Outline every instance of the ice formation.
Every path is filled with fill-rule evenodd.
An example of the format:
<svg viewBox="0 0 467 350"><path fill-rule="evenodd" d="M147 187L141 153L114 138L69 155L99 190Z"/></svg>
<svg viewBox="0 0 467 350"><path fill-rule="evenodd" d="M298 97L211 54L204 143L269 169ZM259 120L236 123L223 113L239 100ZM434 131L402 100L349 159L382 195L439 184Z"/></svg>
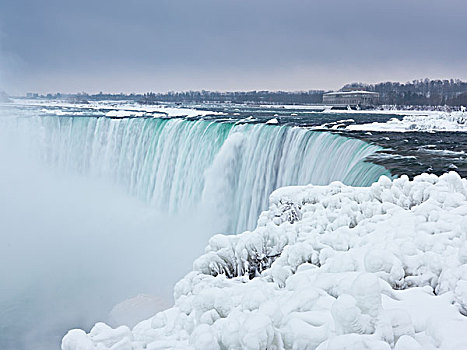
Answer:
<svg viewBox="0 0 467 350"><path fill-rule="evenodd" d="M405 116L401 119L393 118L384 123L376 122L365 124L353 124L346 127L347 130L358 131L374 131L397 132L408 132L412 131L433 132L440 131L463 132L467 132L467 114L463 110L458 112L445 113L439 112L430 112Z"/></svg>
<svg viewBox="0 0 467 350"><path fill-rule="evenodd" d="M192 349L204 350L239 349L262 350L297 349L337 350L344 349L400 350L417 349L467 349L467 210L467 180L461 179L457 173L452 172L439 176L423 174L410 181L405 176L392 181L384 176L369 188L351 187L335 182L327 186L301 186L280 188L271 195L269 209L261 214L255 230L234 236L217 235L211 238L205 254L194 262L194 270L176 284L174 306L137 325L131 330L127 327L112 328L99 322L88 334L81 330L71 330L63 339L62 350Z"/></svg>

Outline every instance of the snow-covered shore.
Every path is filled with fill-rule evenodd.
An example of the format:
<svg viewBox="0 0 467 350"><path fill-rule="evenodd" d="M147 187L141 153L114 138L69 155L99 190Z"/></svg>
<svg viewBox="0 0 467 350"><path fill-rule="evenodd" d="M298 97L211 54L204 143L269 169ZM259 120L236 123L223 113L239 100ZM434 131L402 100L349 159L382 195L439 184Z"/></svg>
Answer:
<svg viewBox="0 0 467 350"><path fill-rule="evenodd" d="M329 115L335 114L341 119L311 127L313 129L344 129L351 131L398 132L435 132L439 131L460 132L467 132L467 114L466 110L446 112L429 110L404 110L387 108L361 111L362 110L332 110L331 106L291 105L261 105L266 111L274 107L276 112L281 109L288 110L293 108L303 114L309 113L313 115L323 113ZM132 101L90 101L86 103L75 103L68 101L54 100L15 99L7 105L14 106L43 107L40 112L45 115L68 116L88 115L101 116L112 118L133 118L137 117L172 118L176 117L201 118L208 116L229 116L226 112L212 111L201 105L180 106L168 103L157 105L145 105ZM393 115L398 116L385 122L378 121L360 124L355 116L363 113L369 115ZM280 124L280 120L276 119L277 114L273 114L271 119L266 120L266 124ZM240 120L244 122L257 121L251 116ZM342 115L348 115L349 118L342 119ZM282 122L287 122L287 116L285 116Z"/></svg>
<svg viewBox="0 0 467 350"><path fill-rule="evenodd" d="M114 329L100 322L88 334L81 330L71 330L63 339L62 350L198 349L202 350L239 349L311 349L326 350L349 349L456 349L467 348L467 243L467 181L452 172L440 177L424 174L410 181L405 176L393 181L383 177L369 188L349 187L336 182L326 186L302 186L281 188L270 195L270 209L262 213L254 231L232 236L217 235L211 238L206 253L194 262L194 270L177 283L174 291L175 305L130 329L124 326Z"/></svg>
<svg viewBox="0 0 467 350"><path fill-rule="evenodd" d="M222 115L222 113L200 109L183 107L166 104L156 105L145 105L129 101L90 101L86 103L75 103L67 101L53 100L16 99L9 105L43 107L41 112L45 114L61 116L68 115L74 116L87 114L85 111L92 111L96 113L100 113L104 116L112 118L145 117L186 117L190 118L195 117L202 117L208 115ZM82 109L83 111L77 113L76 109Z"/></svg>
<svg viewBox="0 0 467 350"><path fill-rule="evenodd" d="M434 132L438 131L461 132L467 132L467 112L426 112L426 115L422 112L418 112L418 114L406 115L399 119L395 117L384 123L380 122L376 122L365 124L352 124L347 126L346 129L352 131L369 131L392 132Z"/></svg>

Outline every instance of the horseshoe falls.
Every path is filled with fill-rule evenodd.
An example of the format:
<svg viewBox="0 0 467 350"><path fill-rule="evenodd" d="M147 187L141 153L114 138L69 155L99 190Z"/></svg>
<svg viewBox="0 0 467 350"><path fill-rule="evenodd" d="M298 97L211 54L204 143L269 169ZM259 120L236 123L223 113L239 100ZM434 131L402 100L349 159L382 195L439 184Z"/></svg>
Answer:
<svg viewBox="0 0 467 350"><path fill-rule="evenodd" d="M58 117L43 116L21 119L19 125L35 135L34 148L46 162L60 169L98 177L122 186L131 194L147 202L162 212L198 211L207 212L218 232L236 233L254 228L260 211L267 209L269 194L277 188L290 185L325 185L337 180L352 186L368 186L382 175L391 175L384 167L365 162L365 158L379 150L377 146L331 133L311 131L299 127L277 126L262 124L237 124L230 122L178 119L134 118L113 119L102 117Z"/></svg>

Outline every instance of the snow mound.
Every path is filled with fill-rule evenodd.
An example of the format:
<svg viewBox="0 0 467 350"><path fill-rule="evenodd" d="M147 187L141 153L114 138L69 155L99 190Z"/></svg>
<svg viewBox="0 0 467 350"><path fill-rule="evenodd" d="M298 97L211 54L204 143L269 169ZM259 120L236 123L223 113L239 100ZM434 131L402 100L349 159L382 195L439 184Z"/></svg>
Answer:
<svg viewBox="0 0 467 350"><path fill-rule="evenodd" d="M383 176L369 188L351 187L335 182L327 186L298 186L279 189L270 196L270 209L261 214L255 231L232 236L218 235L211 238L205 254L194 262L194 270L177 283L174 293L175 305L130 329L124 326L114 329L99 322L88 334L80 330L72 330L63 339L62 350L148 349L194 349L198 350L249 349L253 350L308 349L326 350L357 349L405 350L410 349L467 349L467 230L467 181L454 172L439 176L423 174L410 181L404 176L393 181Z"/></svg>
<svg viewBox="0 0 467 350"><path fill-rule="evenodd" d="M467 132L467 113L460 111L462 112L440 113L428 113L424 115L409 115L405 116L401 119L393 118L384 123L375 122L366 124L353 124L346 127L347 130L356 131L373 131L396 132L408 132L412 131L431 132L441 131L460 132Z"/></svg>

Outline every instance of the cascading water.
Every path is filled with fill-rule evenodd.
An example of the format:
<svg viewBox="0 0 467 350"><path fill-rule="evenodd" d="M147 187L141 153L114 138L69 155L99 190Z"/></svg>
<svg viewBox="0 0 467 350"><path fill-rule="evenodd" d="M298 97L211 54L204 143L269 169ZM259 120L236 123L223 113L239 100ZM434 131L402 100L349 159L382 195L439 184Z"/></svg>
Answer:
<svg viewBox="0 0 467 350"><path fill-rule="evenodd" d="M254 227L260 211L266 209L269 194L275 189L282 186L307 184L324 185L336 180L355 186L368 186L382 175L390 175L384 167L365 162L366 157L376 152L379 148L359 140L346 138L335 134L309 131L303 128L260 124L241 124L201 120L137 118L119 119L88 117L44 117L22 118L19 126L34 130L40 141L37 147L42 157L59 168L99 176L124 186L130 193L151 203L159 209L174 212L181 210L209 209L213 218L218 222L217 230L224 232L237 232Z"/></svg>

